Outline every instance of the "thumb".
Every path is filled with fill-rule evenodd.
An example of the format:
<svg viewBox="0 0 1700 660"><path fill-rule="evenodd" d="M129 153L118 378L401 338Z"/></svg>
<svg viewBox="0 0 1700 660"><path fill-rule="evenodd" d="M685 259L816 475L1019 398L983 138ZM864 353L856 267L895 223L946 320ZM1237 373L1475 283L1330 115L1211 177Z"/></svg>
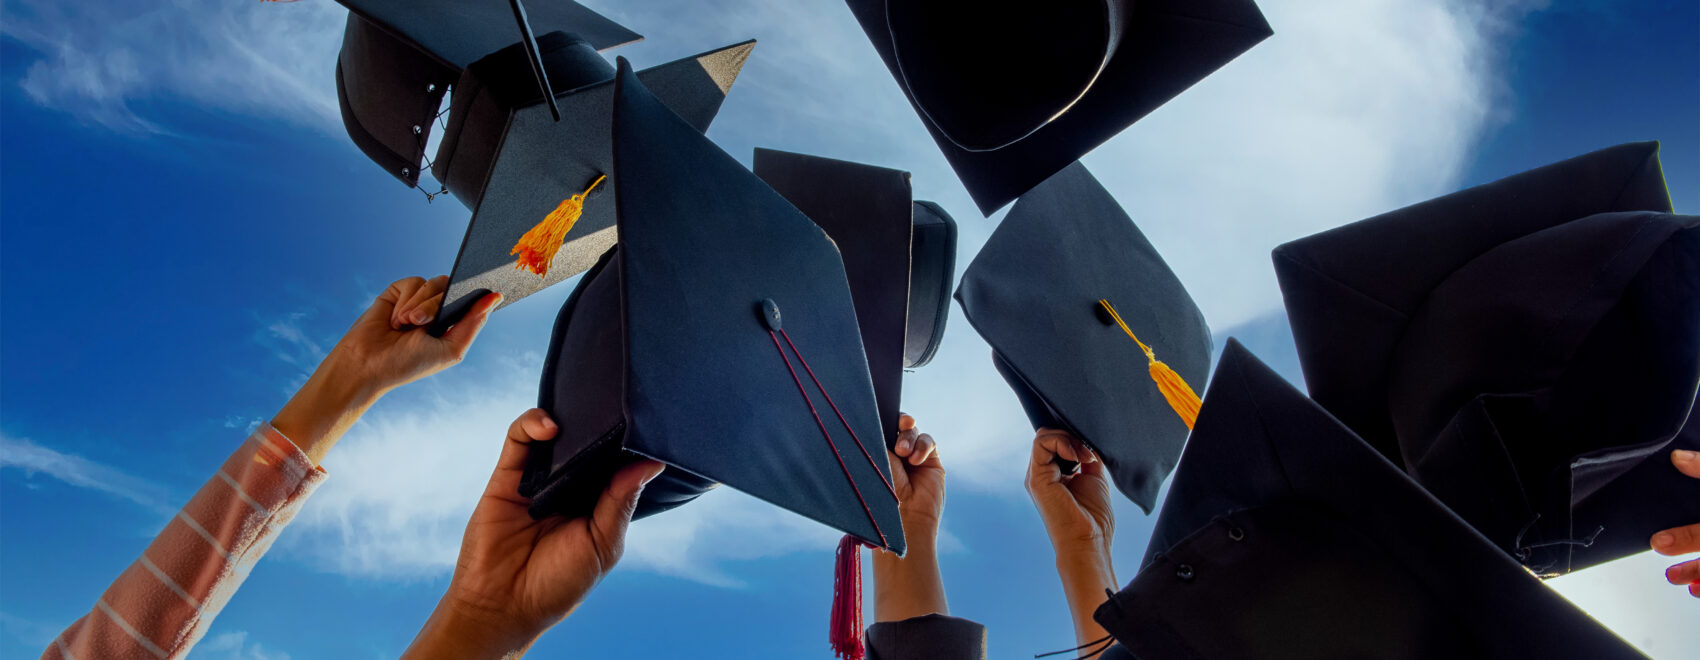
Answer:
<svg viewBox="0 0 1700 660"><path fill-rule="evenodd" d="M623 554L624 538L644 486L663 471L665 465L657 461L646 459L626 466L617 471L595 505L589 525L599 562L604 573L611 569Z"/></svg>
<svg viewBox="0 0 1700 660"><path fill-rule="evenodd" d="M472 344L488 320L491 313L503 300L503 294L492 292L477 301L471 310L444 333L442 339L456 358L464 357Z"/></svg>

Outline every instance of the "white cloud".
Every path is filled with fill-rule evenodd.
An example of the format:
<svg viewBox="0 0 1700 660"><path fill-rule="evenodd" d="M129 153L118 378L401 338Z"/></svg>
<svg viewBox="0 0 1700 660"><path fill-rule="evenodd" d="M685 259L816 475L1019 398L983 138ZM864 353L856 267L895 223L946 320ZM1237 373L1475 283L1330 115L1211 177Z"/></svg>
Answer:
<svg viewBox="0 0 1700 660"><path fill-rule="evenodd" d="M1683 558L1662 557L1649 551L1547 581L1548 586L1586 611L1621 637L1654 658L1695 657L1695 652L1700 649L1700 630L1693 625L1696 602L1684 587L1670 585L1664 578L1664 569Z"/></svg>
<svg viewBox="0 0 1700 660"><path fill-rule="evenodd" d="M73 454L67 454L22 438L14 438L0 433L0 468L11 468L23 471L27 478L44 475L72 486L96 491L134 503L156 513L170 513L173 509L164 502L168 501L164 489L157 485L119 470Z"/></svg>
<svg viewBox="0 0 1700 660"><path fill-rule="evenodd" d="M96 0L14 0L6 4L0 33L40 53L18 83L34 102L71 113L83 121L130 133L181 133L192 129L137 108L153 101L188 101L205 109L279 120L342 137L332 77L346 12L331 0L309 0L292 3L220 0L176 0L160 3L115 3Z"/></svg>
<svg viewBox="0 0 1700 660"><path fill-rule="evenodd" d="M223 632L206 638L195 646L189 656L190 660L290 660L290 654L268 648L259 642L250 642L246 631Z"/></svg>

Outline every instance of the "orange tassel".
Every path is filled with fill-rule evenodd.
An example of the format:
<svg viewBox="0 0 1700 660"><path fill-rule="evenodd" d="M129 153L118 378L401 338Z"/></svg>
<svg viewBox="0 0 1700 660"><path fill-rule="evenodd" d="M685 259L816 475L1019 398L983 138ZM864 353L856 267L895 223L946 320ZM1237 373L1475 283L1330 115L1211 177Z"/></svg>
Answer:
<svg viewBox="0 0 1700 660"><path fill-rule="evenodd" d="M1153 350L1138 339L1109 302L1100 298L1099 303L1123 331L1137 343L1148 359L1150 375L1169 405L1180 417L1190 430L1194 425L1201 407L1201 399L1177 372L1164 363L1156 359Z"/></svg>
<svg viewBox="0 0 1700 660"><path fill-rule="evenodd" d="M544 220L524 234L509 253L518 256L516 268L533 272L541 276L545 276L555 255L563 244L565 238L582 215L584 198L605 179L605 175L599 177L582 193L576 194L560 203L557 208L546 216Z"/></svg>

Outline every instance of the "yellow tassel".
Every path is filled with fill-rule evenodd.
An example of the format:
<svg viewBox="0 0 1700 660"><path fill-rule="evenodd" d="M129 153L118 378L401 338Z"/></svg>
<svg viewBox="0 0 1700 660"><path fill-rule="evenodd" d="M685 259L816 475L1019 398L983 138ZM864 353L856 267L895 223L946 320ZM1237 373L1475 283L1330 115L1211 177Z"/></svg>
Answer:
<svg viewBox="0 0 1700 660"><path fill-rule="evenodd" d="M583 193L576 194L560 203L557 208L546 216L544 220L524 234L509 253L518 256L515 268L532 271L540 276L545 276L554 257L562 245L566 236L582 215L584 198L606 178L600 175Z"/></svg>
<svg viewBox="0 0 1700 660"><path fill-rule="evenodd" d="M1109 302L1100 298L1099 303L1123 331L1137 343L1148 359L1150 375L1171 408L1178 414L1189 429L1193 428L1201 406L1200 398L1178 373L1164 363L1156 359L1153 350L1138 339Z"/></svg>

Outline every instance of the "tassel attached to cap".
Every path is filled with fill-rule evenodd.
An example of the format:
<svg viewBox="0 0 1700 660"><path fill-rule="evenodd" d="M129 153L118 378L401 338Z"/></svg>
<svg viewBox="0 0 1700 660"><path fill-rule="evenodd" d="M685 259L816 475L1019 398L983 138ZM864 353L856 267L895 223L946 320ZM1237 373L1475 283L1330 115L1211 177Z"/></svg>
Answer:
<svg viewBox="0 0 1700 660"><path fill-rule="evenodd" d="M607 177L603 176L598 177L583 193L576 194L561 202L556 209L547 215L544 220L524 234L509 253L518 256L515 268L530 271L540 276L545 276L555 256L561 247L565 238L582 215L584 198Z"/></svg>
<svg viewBox="0 0 1700 660"><path fill-rule="evenodd" d="M834 592L830 628L830 640L835 656L841 660L862 660L866 657L863 641L861 566L861 542L850 535L845 535L838 544L835 568Z"/></svg>
<svg viewBox="0 0 1700 660"><path fill-rule="evenodd" d="M1178 373L1161 361L1157 360L1152 349L1138 339L1109 302L1100 298L1099 303L1121 329L1136 342L1148 359L1150 376L1154 380L1170 407L1178 414L1189 429L1193 428L1201 406L1200 398Z"/></svg>

